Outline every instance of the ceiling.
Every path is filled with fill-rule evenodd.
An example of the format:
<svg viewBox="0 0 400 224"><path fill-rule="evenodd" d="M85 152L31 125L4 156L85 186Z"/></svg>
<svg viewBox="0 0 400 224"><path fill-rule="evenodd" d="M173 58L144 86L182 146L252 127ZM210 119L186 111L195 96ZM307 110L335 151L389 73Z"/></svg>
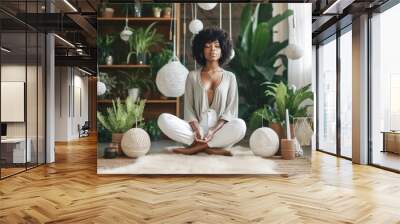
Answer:
<svg viewBox="0 0 400 224"><path fill-rule="evenodd" d="M390 0L309 0L312 4L313 12L312 20L313 44L317 44L331 36L336 33L336 31L344 28L352 23L353 18L358 16L369 11L373 11L386 4Z"/></svg>
<svg viewBox="0 0 400 224"><path fill-rule="evenodd" d="M59 38L55 38L56 65L69 65L78 66L95 71L96 63L96 35L97 17L96 8L100 0L4 0L0 0L0 18L1 28L4 38L8 38L8 46L13 49L14 55L20 54L25 55L25 35L18 35L18 33L33 32L54 32L63 39L75 45L74 47ZM36 50L36 46L28 44L27 49L28 53Z"/></svg>

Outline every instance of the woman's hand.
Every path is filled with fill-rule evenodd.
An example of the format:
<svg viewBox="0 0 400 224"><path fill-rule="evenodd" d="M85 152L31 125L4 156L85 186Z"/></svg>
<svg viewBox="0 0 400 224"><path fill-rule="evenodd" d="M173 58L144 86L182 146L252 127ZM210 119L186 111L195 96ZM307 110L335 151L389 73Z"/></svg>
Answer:
<svg viewBox="0 0 400 224"><path fill-rule="evenodd" d="M205 142L203 143L207 143L211 140L212 140L217 130L213 128L209 129L209 130L203 141Z"/></svg>
<svg viewBox="0 0 400 224"><path fill-rule="evenodd" d="M201 134L199 129L195 129L193 133L194 134L194 138L196 142L203 142Z"/></svg>

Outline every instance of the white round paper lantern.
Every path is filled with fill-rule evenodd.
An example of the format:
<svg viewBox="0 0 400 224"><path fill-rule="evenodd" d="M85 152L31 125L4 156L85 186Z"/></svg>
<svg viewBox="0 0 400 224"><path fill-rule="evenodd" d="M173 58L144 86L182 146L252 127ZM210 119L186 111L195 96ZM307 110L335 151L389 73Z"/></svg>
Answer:
<svg viewBox="0 0 400 224"><path fill-rule="evenodd" d="M124 42L125 40L125 42L129 40L129 39L133 34L133 32L126 26L122 32L120 33L120 37Z"/></svg>
<svg viewBox="0 0 400 224"><path fill-rule="evenodd" d="M235 56L235 51L232 47L230 58L231 59L233 59Z"/></svg>
<svg viewBox="0 0 400 224"><path fill-rule="evenodd" d="M151 144L150 137L146 131L140 128L133 128L124 133L124 134L121 141L122 152L129 157L139 157L144 155L149 151Z"/></svg>
<svg viewBox="0 0 400 224"><path fill-rule="evenodd" d="M250 147L254 154L258 156L265 157L270 157L276 154L279 148L279 138L276 132L271 129L272 128L263 127L255 130L250 137Z"/></svg>
<svg viewBox="0 0 400 224"><path fill-rule="evenodd" d="M298 45L294 44L289 44L287 48L286 49L286 54L289 59L296 60L302 57L304 52L303 53L303 49Z"/></svg>
<svg viewBox="0 0 400 224"><path fill-rule="evenodd" d="M204 10L211 10L216 7L217 3L197 3L199 7L203 9Z"/></svg>
<svg viewBox="0 0 400 224"><path fill-rule="evenodd" d="M183 95L185 90L185 85L187 76L189 72L185 66L181 64L179 60L175 57L176 58L172 59L157 72L156 83L158 89L164 96L169 97L178 97Z"/></svg>
<svg viewBox="0 0 400 224"><path fill-rule="evenodd" d="M106 86L103 82L99 81L97 83L97 94L98 96L103 95L106 91L106 89L107 91Z"/></svg>
<svg viewBox="0 0 400 224"><path fill-rule="evenodd" d="M192 20L189 24L189 28L190 32L192 32L194 34L198 34L203 28L203 24L200 20L196 19Z"/></svg>

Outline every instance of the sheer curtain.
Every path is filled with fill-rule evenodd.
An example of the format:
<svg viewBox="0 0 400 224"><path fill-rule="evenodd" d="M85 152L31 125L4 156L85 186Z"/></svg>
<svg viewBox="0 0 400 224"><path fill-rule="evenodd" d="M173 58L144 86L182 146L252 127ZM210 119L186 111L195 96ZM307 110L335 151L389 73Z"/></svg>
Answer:
<svg viewBox="0 0 400 224"><path fill-rule="evenodd" d="M289 29L289 43L299 45L303 51L303 55L300 59L294 60L289 59L288 66L288 81L290 85L294 85L299 88L312 82L312 20L311 3L298 4L296 3L289 3L287 8L293 10L293 17L290 17L288 21Z"/></svg>

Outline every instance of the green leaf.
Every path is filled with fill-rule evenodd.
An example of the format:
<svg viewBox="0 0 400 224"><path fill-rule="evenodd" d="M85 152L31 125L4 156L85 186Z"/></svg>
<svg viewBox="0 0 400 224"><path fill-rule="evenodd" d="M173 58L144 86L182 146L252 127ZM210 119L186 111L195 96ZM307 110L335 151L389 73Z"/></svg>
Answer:
<svg viewBox="0 0 400 224"><path fill-rule="evenodd" d="M277 15L272 18L268 21L269 26L272 27L284 20L288 18L289 16L293 15L293 11L291 10L286 10L284 13Z"/></svg>
<svg viewBox="0 0 400 224"><path fill-rule="evenodd" d="M250 51L251 47L251 43L250 43L252 36L251 28L252 26L252 22L251 22L249 23L248 23L244 31L241 41L241 47L245 53L249 51ZM247 54L249 54L248 52Z"/></svg>
<svg viewBox="0 0 400 224"><path fill-rule="evenodd" d="M252 32L254 33L256 31L258 24L258 17L260 5L260 4L259 2L256 6L253 16Z"/></svg>
<svg viewBox="0 0 400 224"><path fill-rule="evenodd" d="M264 3L266 4L261 4L259 9L258 18L258 23L266 22L270 20L272 18L273 12L273 8L271 3Z"/></svg>
<svg viewBox="0 0 400 224"><path fill-rule="evenodd" d="M251 55L253 58L257 58L261 56L265 51L267 45L268 46L269 45L272 39L272 34L267 23L262 23L257 26L257 27L254 35L252 41Z"/></svg>
<svg viewBox="0 0 400 224"><path fill-rule="evenodd" d="M244 36L245 29L247 26L251 21L252 13L252 6L249 2L243 9L241 14L240 29L240 36Z"/></svg>

